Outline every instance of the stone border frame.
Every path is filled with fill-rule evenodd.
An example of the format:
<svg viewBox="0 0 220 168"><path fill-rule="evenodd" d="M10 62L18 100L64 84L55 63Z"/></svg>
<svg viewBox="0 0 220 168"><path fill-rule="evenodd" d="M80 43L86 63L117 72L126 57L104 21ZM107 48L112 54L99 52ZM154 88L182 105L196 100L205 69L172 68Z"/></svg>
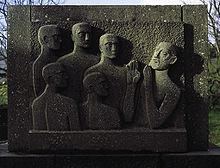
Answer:
<svg viewBox="0 0 220 168"><path fill-rule="evenodd" d="M206 6L200 5L189 5L184 6L100 6L9 6L8 9L8 99L8 105L9 151L28 151L28 131L31 125L26 123L31 121L29 110L30 102L25 97L33 97L31 92L32 88L27 79L31 77L30 67L33 65L29 62L31 53L31 22L48 22L68 20L81 21L81 20L90 21L94 20L137 21L150 21L179 22L185 22L185 49L184 53L185 63L185 80L186 92L185 97L186 101L186 125L188 136L188 147L189 151L198 150L208 150L208 129L207 84L207 34L207 21ZM53 14L56 10L56 15ZM197 62L201 63L199 66Z"/></svg>

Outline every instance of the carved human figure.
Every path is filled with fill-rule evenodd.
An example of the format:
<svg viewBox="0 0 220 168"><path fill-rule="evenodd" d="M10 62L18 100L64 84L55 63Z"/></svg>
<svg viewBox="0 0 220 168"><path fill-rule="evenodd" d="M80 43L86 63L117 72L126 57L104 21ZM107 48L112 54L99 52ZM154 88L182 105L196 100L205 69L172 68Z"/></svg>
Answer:
<svg viewBox="0 0 220 168"><path fill-rule="evenodd" d="M65 96L61 95L60 92L67 87L68 83L68 76L66 75L64 67L58 63L50 63L44 67L42 71L42 75L46 83L47 84L43 93L33 101L32 107L33 123L33 129L36 130L62 131L73 130L80 130L79 116L78 112L78 108L75 100Z"/></svg>
<svg viewBox="0 0 220 168"><path fill-rule="evenodd" d="M40 95L43 91L46 85L42 76L42 68L49 63L54 62L59 58L55 55L56 50L60 49L60 45L62 41L61 39L59 27L58 29L57 25L46 25L41 27L40 28L38 31L38 39L41 46L41 50L40 54L36 60L34 62L32 67L33 75L33 81L34 93L36 97Z"/></svg>
<svg viewBox="0 0 220 168"><path fill-rule="evenodd" d="M72 52L68 54L61 57L58 61L59 62L64 65L66 70L69 77L69 84L67 88L63 91L63 94L69 97L73 98L77 101L81 100L83 74L86 69L97 63L98 63L99 59L96 55L89 54L88 50L92 41L91 36L91 26L87 23L82 22L84 23L78 23L72 26L72 33L71 37L74 43L74 48Z"/></svg>
<svg viewBox="0 0 220 168"><path fill-rule="evenodd" d="M118 53L119 43L118 38L113 34L105 34L100 37L99 44L100 49L101 53L101 59L99 63L93 66L86 70L85 75L89 74L92 72L100 72L104 74L109 82L109 94L107 97L103 98L103 103L111 107L113 107L120 110L121 113L123 109L123 102L125 94L126 88L126 69L123 67L116 66L114 62L116 58Z"/></svg>
<svg viewBox="0 0 220 168"><path fill-rule="evenodd" d="M146 65L143 71L144 77L144 82L143 80L145 90L145 94L146 98L145 103L149 127L152 129L156 128L160 128L161 126L166 120L174 111L176 107L180 97L181 92L177 85L173 83L168 75L168 70L170 65L175 63L177 59L175 46L168 42L161 42L156 48L153 56L150 61L149 65L150 66Z"/></svg>
<svg viewBox="0 0 220 168"><path fill-rule="evenodd" d="M90 129L105 130L116 129L120 128L120 125L119 110L117 109L104 104L102 103L103 98L109 95L109 83L106 78L104 74L99 72L93 72L88 74L84 77L83 84L84 88L88 94L86 102L82 104L82 119L84 119L87 128Z"/></svg>

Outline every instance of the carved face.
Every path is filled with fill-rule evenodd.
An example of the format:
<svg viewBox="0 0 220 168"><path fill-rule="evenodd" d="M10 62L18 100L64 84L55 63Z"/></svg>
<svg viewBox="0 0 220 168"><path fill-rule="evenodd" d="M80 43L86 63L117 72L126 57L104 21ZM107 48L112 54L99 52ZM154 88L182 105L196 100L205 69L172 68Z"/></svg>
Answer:
<svg viewBox="0 0 220 168"><path fill-rule="evenodd" d="M85 25L80 25L82 26L78 26L75 32L72 36L72 40L74 41L74 45L76 45L80 47L87 48L90 46L91 38L91 28L89 26Z"/></svg>
<svg viewBox="0 0 220 168"><path fill-rule="evenodd" d="M113 59L117 57L118 49L118 47L119 43L117 38L113 36L105 36L107 37L103 39L102 45L100 45L100 50L102 54L103 52L103 56L108 58Z"/></svg>
<svg viewBox="0 0 220 168"><path fill-rule="evenodd" d="M68 77L66 73L62 67L55 69L52 76L50 78L51 83L56 87L59 88L63 88L67 87L68 81L67 82Z"/></svg>
<svg viewBox="0 0 220 168"><path fill-rule="evenodd" d="M62 41L61 38L60 33L58 29L51 29L49 33L48 31L48 36L47 34L44 38L45 43L48 48L56 50L60 48L60 45Z"/></svg>
<svg viewBox="0 0 220 168"><path fill-rule="evenodd" d="M157 70L163 70L168 69L168 68L170 64L174 64L176 62L177 58L176 56L172 54L171 49L172 44L171 46L171 44L166 42L163 42L161 43L156 47L153 57L152 57L150 62L149 65L150 66L154 69Z"/></svg>
<svg viewBox="0 0 220 168"><path fill-rule="evenodd" d="M95 91L97 95L102 96L108 96L109 92L108 90L109 88L109 84L106 78L103 76L102 77L100 76L101 77L97 78L95 83L96 83L94 87L95 87Z"/></svg>

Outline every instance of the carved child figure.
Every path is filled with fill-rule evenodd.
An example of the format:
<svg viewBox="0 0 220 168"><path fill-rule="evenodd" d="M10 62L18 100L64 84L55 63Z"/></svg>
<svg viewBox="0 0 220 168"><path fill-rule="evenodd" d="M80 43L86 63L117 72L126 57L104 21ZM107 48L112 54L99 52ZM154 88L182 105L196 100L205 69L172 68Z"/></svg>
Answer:
<svg viewBox="0 0 220 168"><path fill-rule="evenodd" d="M43 93L33 101L32 107L33 121L33 129L36 130L62 131L75 130L80 130L80 126L79 119L78 110L76 102L72 99L62 95L60 93L63 89L67 87L67 83L68 77L65 72L64 68L61 64L57 63L50 63L44 67L42 71L42 75L46 83L47 84Z"/></svg>
<svg viewBox="0 0 220 168"><path fill-rule="evenodd" d="M170 65L175 63L177 59L175 46L168 42L161 42L156 48L153 56L148 66L147 64L143 70L144 78L144 83L146 100L145 102L148 121L150 129L159 128L174 111L176 107L180 97L180 90L177 85L173 83L168 75L168 70ZM154 73L154 77L153 78L151 67Z"/></svg>
<svg viewBox="0 0 220 168"><path fill-rule="evenodd" d="M83 23L78 23L72 26L72 34L71 38L74 43L74 48L72 52L68 54L61 57L58 61L59 63L63 64L66 70L69 77L69 83L68 87L63 91L63 95L73 98L77 101L81 99L83 74L86 69L97 63L98 63L99 59L96 55L89 54L88 50L90 46L91 42L91 30L92 32L91 27L88 23L81 22Z"/></svg>
<svg viewBox="0 0 220 168"><path fill-rule="evenodd" d="M55 61L59 58L55 55L56 50L60 49L60 45L62 41L61 39L59 27L58 29L57 25L47 25L40 27L40 28L38 32L38 39L41 46L41 52L37 59L34 61L32 69L33 73L33 80L34 92L36 97L40 95L43 91L46 85L42 76L42 68L49 63L53 62L57 62Z"/></svg>
<svg viewBox="0 0 220 168"><path fill-rule="evenodd" d="M87 100L82 106L82 115L87 126L86 127L90 129L107 130L120 128L120 122L119 113L118 109L109 106L102 103L103 98L109 95L109 83L106 78L104 74L99 72L94 72L87 74L84 78L83 83L84 89L87 91L88 95Z"/></svg>

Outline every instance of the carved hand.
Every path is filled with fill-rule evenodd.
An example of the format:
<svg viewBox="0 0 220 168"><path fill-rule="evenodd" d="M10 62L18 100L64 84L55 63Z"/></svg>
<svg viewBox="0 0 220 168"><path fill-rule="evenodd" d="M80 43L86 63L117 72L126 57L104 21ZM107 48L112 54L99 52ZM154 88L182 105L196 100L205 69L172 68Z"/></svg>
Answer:
<svg viewBox="0 0 220 168"><path fill-rule="evenodd" d="M126 66L127 70L127 84L135 84L139 81L140 77L140 72L138 70L138 62L135 60L130 61Z"/></svg>
<svg viewBox="0 0 220 168"><path fill-rule="evenodd" d="M146 65L143 70L144 80L143 82L145 87L148 88L152 88L152 74L151 67L147 65Z"/></svg>

